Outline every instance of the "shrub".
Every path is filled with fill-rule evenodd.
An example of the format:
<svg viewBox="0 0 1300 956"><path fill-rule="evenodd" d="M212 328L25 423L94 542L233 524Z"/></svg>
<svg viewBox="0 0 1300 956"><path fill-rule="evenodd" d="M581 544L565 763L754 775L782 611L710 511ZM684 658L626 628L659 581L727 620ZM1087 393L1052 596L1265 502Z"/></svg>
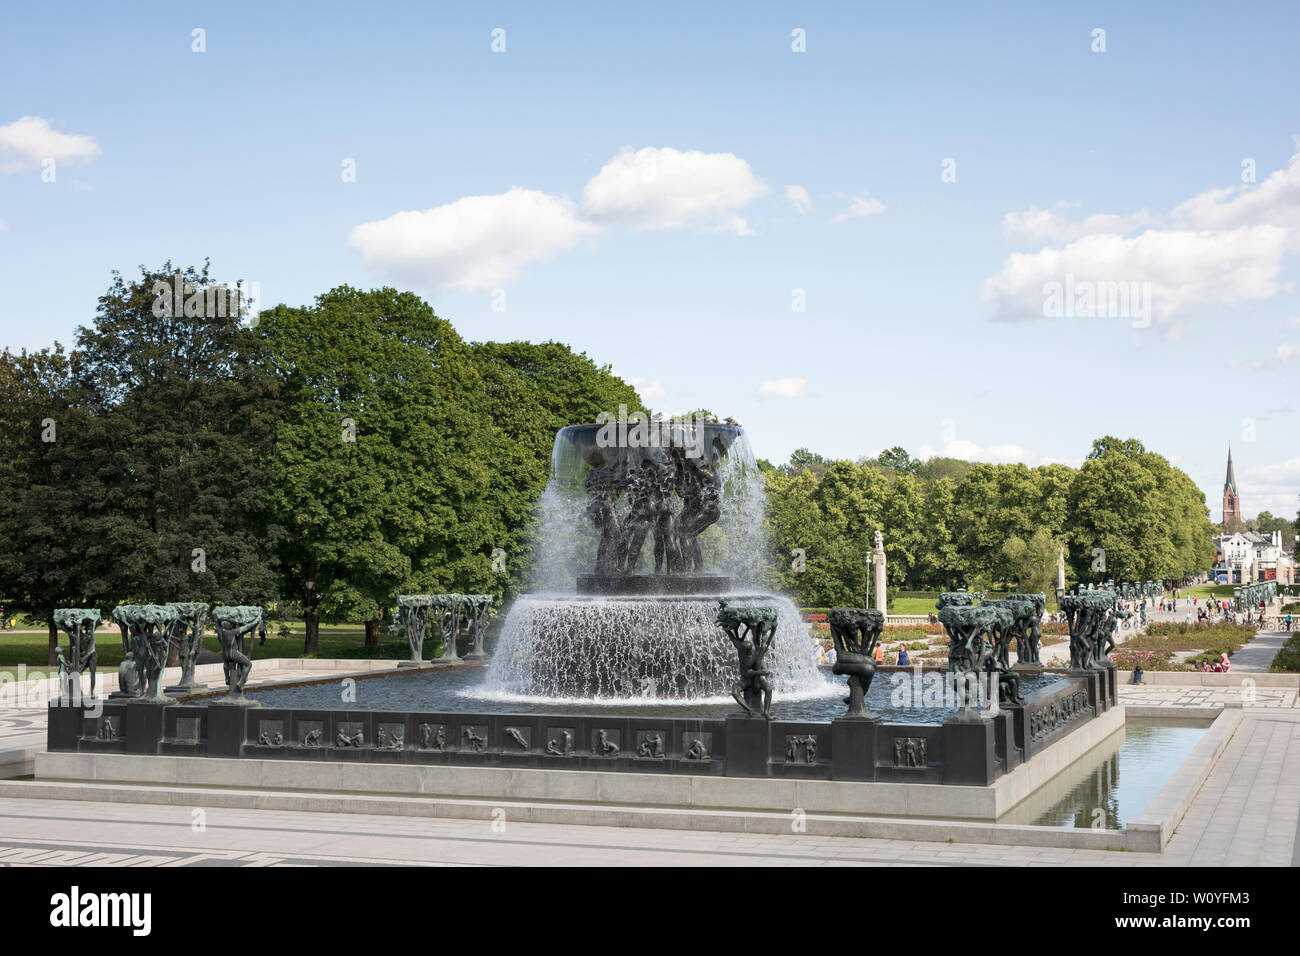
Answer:
<svg viewBox="0 0 1300 956"><path fill-rule="evenodd" d="M1270 668L1270 672L1285 673L1300 673L1300 635L1290 638L1276 656Z"/></svg>

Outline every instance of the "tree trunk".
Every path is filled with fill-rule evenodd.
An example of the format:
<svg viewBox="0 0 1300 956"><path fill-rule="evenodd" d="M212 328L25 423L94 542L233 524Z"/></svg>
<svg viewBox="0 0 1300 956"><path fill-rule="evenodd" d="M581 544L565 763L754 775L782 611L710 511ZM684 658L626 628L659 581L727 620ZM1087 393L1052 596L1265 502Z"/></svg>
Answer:
<svg viewBox="0 0 1300 956"><path fill-rule="evenodd" d="M58 629L52 617L48 622L48 666L52 667L56 667L56 651L58 644Z"/></svg>
<svg viewBox="0 0 1300 956"><path fill-rule="evenodd" d="M304 655L313 655L318 652L319 642L319 618L314 610L310 610L305 613L305 630Z"/></svg>
<svg viewBox="0 0 1300 956"><path fill-rule="evenodd" d="M365 632L365 647L376 647L379 643L379 634L380 618L375 618L364 622Z"/></svg>

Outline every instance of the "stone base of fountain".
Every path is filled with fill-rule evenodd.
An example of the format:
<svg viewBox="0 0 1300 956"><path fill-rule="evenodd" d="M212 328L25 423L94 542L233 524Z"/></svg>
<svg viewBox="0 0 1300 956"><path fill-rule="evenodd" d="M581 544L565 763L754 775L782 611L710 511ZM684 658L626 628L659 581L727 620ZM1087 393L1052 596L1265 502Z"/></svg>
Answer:
<svg viewBox="0 0 1300 956"><path fill-rule="evenodd" d="M927 785L914 799L895 794L879 805L862 793L851 802L854 811L927 812L958 817L972 794L951 798L931 794L932 785L985 787L1033 760L1046 749L1106 716L1102 738L1122 726L1123 712L1104 673L1092 671L1078 677L1067 677L1027 696L1024 704L985 711L979 719L928 724L870 718L837 718L830 721L765 719L749 716L700 717L652 708L642 713L526 713L261 707L246 698L214 700L210 705L132 702L50 703L47 720L47 751L89 757L90 762L64 763L66 777L102 780L95 755L184 756L190 769L206 758L390 765L392 772L335 773L319 767L299 775L304 782L360 780L364 786L399 793L399 765L424 765L446 771L445 776L405 777L412 793L477 793L474 781L454 775L458 769L519 769L597 774L800 780ZM717 801L717 789L646 782L644 791L668 794L660 803L669 805L685 793ZM190 783L233 780L237 771L194 770ZM576 792L568 783L546 784L547 798ZM257 770L252 780L290 780L296 775ZM156 773L170 784L187 782L169 765ZM517 799L529 781L516 777L504 790ZM1056 775L1060 766L1047 760L1035 772L1041 779ZM617 800L618 783L599 784L604 800ZM1091 749L1100 738L1088 734L1078 753ZM152 772L147 764L130 764L130 773ZM822 813L829 791L814 791ZM1017 787L1003 810L1026 795Z"/></svg>
<svg viewBox="0 0 1300 956"><path fill-rule="evenodd" d="M583 595L638 596L702 596L721 595L730 591L731 579L727 575L712 573L604 575L584 572L577 577L577 593Z"/></svg>

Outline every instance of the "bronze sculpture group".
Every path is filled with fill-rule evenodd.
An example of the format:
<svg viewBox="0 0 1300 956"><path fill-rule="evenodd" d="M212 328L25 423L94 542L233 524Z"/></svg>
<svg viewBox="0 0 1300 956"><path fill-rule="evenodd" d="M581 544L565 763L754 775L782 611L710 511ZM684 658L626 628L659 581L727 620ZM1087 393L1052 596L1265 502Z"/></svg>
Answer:
<svg viewBox="0 0 1300 956"><path fill-rule="evenodd" d="M442 643L443 653L439 660L446 662L459 659L457 643L464 630L469 635L470 647L466 655L466 659L479 659L486 656L483 647L485 632L485 620L494 600L493 595L446 593L398 595L398 623L405 634L411 651L411 658L403 666L417 665L424 662L423 645L430 626L436 627Z"/></svg>
<svg viewBox="0 0 1300 956"><path fill-rule="evenodd" d="M1011 641L1016 641L1018 659L1022 665L1040 665L1041 617L1046 605L1046 595L1018 593L1001 600L983 601L983 595L960 591L943 593L936 604L939 619L949 637L948 669L950 682L957 699L959 719L975 719L980 679L997 680L997 703L1007 705L1024 705L1024 699L1020 691L1020 676L1010 662ZM977 606L974 601L978 597L982 600Z"/></svg>
<svg viewBox="0 0 1300 956"><path fill-rule="evenodd" d="M655 574L702 572L704 562L699 536L721 516L721 482L717 472L717 456L691 455L687 448L673 447L643 449L636 465L617 460L591 467L586 476L587 514L598 536L595 574L610 577L629 575L637 570L646 537L652 536ZM618 509L619 499L626 493L628 507L621 516Z"/></svg>
<svg viewBox="0 0 1300 956"><path fill-rule="evenodd" d="M168 703L167 693L187 694L206 686L195 682L194 674L210 606L197 602L179 602L160 605L117 605L110 614L120 631L124 657L118 669L118 690L109 696L114 698L159 703ZM95 694L97 655L95 632L101 617L99 609L59 608L54 610L54 622L70 639L66 656L60 646L57 655L60 662L60 692L63 700L71 702L79 698L81 673L89 671L91 698ZM258 607L222 607L212 609L213 624L221 646L230 702L243 701L242 691L252 666L251 647L244 642L247 635L262 624L262 610ZM176 651L182 674L178 684L163 689L161 677L173 647Z"/></svg>
<svg viewBox="0 0 1300 956"><path fill-rule="evenodd" d="M1116 592L1112 589L1089 586L1060 597L1059 601L1062 612L1066 614L1070 635L1070 670L1075 671L1098 670L1112 665L1107 656L1115 646L1114 633L1118 617L1116 609Z"/></svg>

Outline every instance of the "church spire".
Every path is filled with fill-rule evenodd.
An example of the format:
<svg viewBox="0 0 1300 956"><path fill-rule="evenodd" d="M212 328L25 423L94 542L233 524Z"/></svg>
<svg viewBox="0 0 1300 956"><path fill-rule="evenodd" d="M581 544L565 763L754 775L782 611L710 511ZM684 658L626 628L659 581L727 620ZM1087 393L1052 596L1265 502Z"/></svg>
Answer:
<svg viewBox="0 0 1300 956"><path fill-rule="evenodd" d="M1236 484L1230 445L1229 444L1226 475L1224 488L1225 492L1230 490L1234 495L1238 492Z"/></svg>

